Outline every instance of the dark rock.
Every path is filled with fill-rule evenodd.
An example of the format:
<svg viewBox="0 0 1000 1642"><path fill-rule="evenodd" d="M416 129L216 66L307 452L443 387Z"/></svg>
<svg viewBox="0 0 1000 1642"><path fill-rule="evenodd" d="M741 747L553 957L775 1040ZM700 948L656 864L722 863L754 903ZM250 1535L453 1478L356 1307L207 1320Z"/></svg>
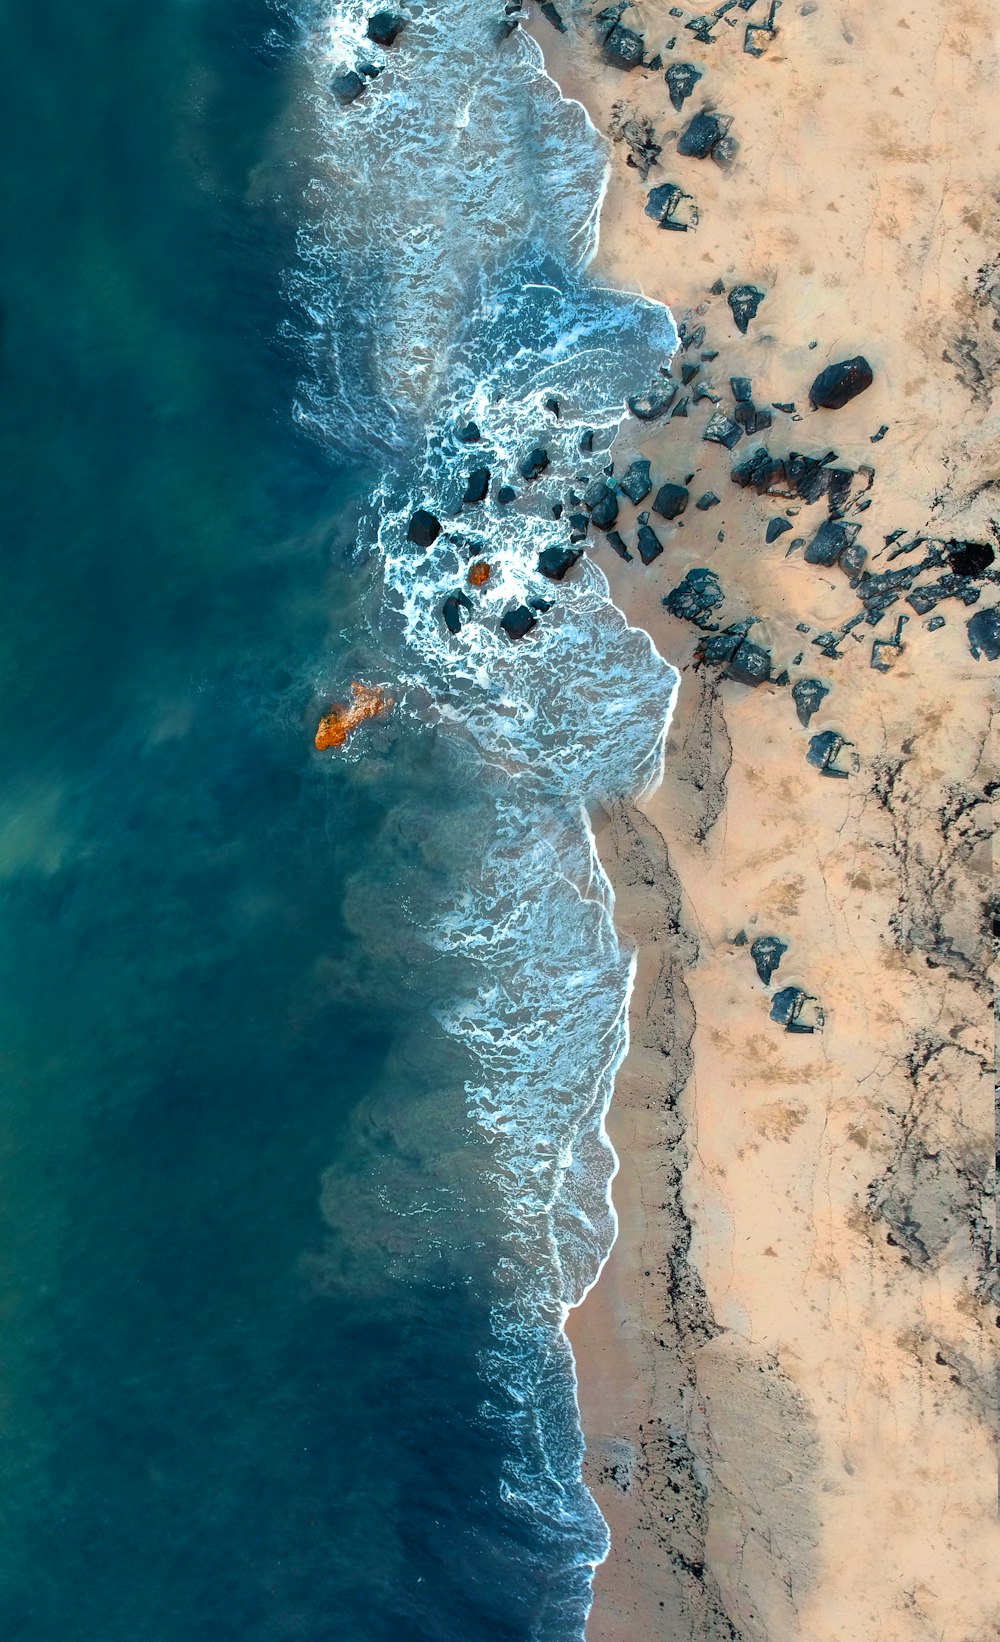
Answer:
<svg viewBox="0 0 1000 1642"><path fill-rule="evenodd" d="M738 331L745 336L750 322L756 315L766 293L752 284L743 284L730 291L727 299Z"/></svg>
<svg viewBox="0 0 1000 1642"><path fill-rule="evenodd" d="M771 675L771 657L769 652L762 647L751 642L747 639L743 639L730 660L726 675L735 681L754 687L769 680Z"/></svg>
<svg viewBox="0 0 1000 1642"><path fill-rule="evenodd" d="M769 521L766 533L766 542L770 544L792 528L791 523L788 519L777 516Z"/></svg>
<svg viewBox="0 0 1000 1642"><path fill-rule="evenodd" d="M644 213L657 222L661 228L677 231L685 231L697 225L698 215L692 196L675 184L668 182L656 187L649 192ZM683 209L686 201L689 209Z"/></svg>
<svg viewBox="0 0 1000 1642"><path fill-rule="evenodd" d="M447 597L442 608L442 614L448 630L453 634L459 633L464 622L463 612L471 613L473 608L471 601L462 591L456 591Z"/></svg>
<svg viewBox="0 0 1000 1642"><path fill-rule="evenodd" d="M788 949L787 944L774 936L761 936L754 940L749 950L760 979L764 985L769 985L773 975L780 965L781 960Z"/></svg>
<svg viewBox="0 0 1000 1642"><path fill-rule="evenodd" d="M827 730L811 737L806 757L807 762L825 775L838 778L847 778L849 771L836 767L835 762L843 746L850 745L837 731Z"/></svg>
<svg viewBox="0 0 1000 1642"><path fill-rule="evenodd" d="M367 61L360 61L357 66L360 73L370 80L374 80L382 74L384 70L383 67Z"/></svg>
<svg viewBox="0 0 1000 1642"><path fill-rule="evenodd" d="M695 659L698 666L705 664L722 665L731 662L743 640L743 632L740 627L719 633L715 633L709 638L700 642L697 648Z"/></svg>
<svg viewBox="0 0 1000 1642"><path fill-rule="evenodd" d="M677 111L681 110L686 99L691 95L703 72L693 64L686 62L679 62L670 65L666 72L665 77L672 106Z"/></svg>
<svg viewBox="0 0 1000 1642"><path fill-rule="evenodd" d="M468 443L480 442L481 437L481 432L478 426L474 421L470 421L458 430L457 436L460 441Z"/></svg>
<svg viewBox="0 0 1000 1642"><path fill-rule="evenodd" d="M588 454L593 451L594 430L590 429L585 429L581 435L579 443L579 448L582 453Z"/></svg>
<svg viewBox="0 0 1000 1642"><path fill-rule="evenodd" d="M547 397L543 403L544 409L548 411L555 419L560 419L561 415L561 411L559 401L553 397Z"/></svg>
<svg viewBox="0 0 1000 1642"><path fill-rule="evenodd" d="M586 536L590 522L588 515L578 512L574 512L568 516L568 523L574 535L579 538Z"/></svg>
<svg viewBox="0 0 1000 1642"><path fill-rule="evenodd" d="M630 397L626 400L629 409L639 420L650 421L657 419L667 413L676 391L676 383L667 383L662 390L654 388L645 394Z"/></svg>
<svg viewBox="0 0 1000 1642"><path fill-rule="evenodd" d="M483 502L488 494L491 477L490 469L486 468L477 468L470 473L463 499L464 505L474 505Z"/></svg>
<svg viewBox="0 0 1000 1642"><path fill-rule="evenodd" d="M783 669L773 680L775 686L786 687L790 684L790 675L787 669Z"/></svg>
<svg viewBox="0 0 1000 1642"><path fill-rule="evenodd" d="M722 168L726 168L732 163L739 151L740 144L733 135L729 134L720 138L711 151L711 156L714 162Z"/></svg>
<svg viewBox="0 0 1000 1642"><path fill-rule="evenodd" d="M711 570L703 567L689 570L679 585L663 598L662 602L665 608L676 617L702 625L706 616L723 603L724 595L718 576Z"/></svg>
<svg viewBox="0 0 1000 1642"><path fill-rule="evenodd" d="M545 613L549 611L553 608L552 601L539 597L533 597L527 601L528 605L530 609L540 613Z"/></svg>
<svg viewBox="0 0 1000 1642"><path fill-rule="evenodd" d="M848 360L830 365L817 376L810 389L809 396L813 408L840 409L868 388L873 382L873 370L862 355Z"/></svg>
<svg viewBox="0 0 1000 1642"><path fill-rule="evenodd" d="M703 440L717 443L731 450L743 436L743 432L737 423L720 411L716 411L710 419L703 433Z"/></svg>
<svg viewBox="0 0 1000 1642"><path fill-rule="evenodd" d="M524 638L537 624L537 617L531 608L525 605L518 605L507 611L500 619L500 626L511 640L518 640Z"/></svg>
<svg viewBox="0 0 1000 1642"><path fill-rule="evenodd" d="M686 157L707 158L716 146L727 134L732 124L732 118L712 111L704 111L694 116L685 129L678 143L678 153Z"/></svg>
<svg viewBox="0 0 1000 1642"><path fill-rule="evenodd" d="M655 533L646 523L639 526L637 537L637 547L643 564L648 565L663 552L662 545Z"/></svg>
<svg viewBox="0 0 1000 1642"><path fill-rule="evenodd" d="M853 543L860 527L856 524L848 524L841 520L827 519L822 524L806 548L803 556L806 562L813 565L830 566L836 564L844 550Z"/></svg>
<svg viewBox="0 0 1000 1642"><path fill-rule="evenodd" d="M712 491L708 491L701 496L696 503L696 507L699 511L706 512L720 503L720 498Z"/></svg>
<svg viewBox="0 0 1000 1642"><path fill-rule="evenodd" d="M652 504L653 510L669 521L680 516L686 510L689 499L689 491L685 486L671 483L666 483L660 487Z"/></svg>
<svg viewBox="0 0 1000 1642"><path fill-rule="evenodd" d="M570 569L574 567L582 555L582 549L556 544L545 549L538 555L537 568L540 574L553 581L562 581Z"/></svg>
<svg viewBox="0 0 1000 1642"><path fill-rule="evenodd" d="M550 0L543 0L539 8L541 13L554 28L561 32L566 32L566 26L558 9Z"/></svg>
<svg viewBox="0 0 1000 1642"><path fill-rule="evenodd" d="M497 501L499 505L507 505L516 499L517 493L510 485L503 485L497 493Z"/></svg>
<svg viewBox="0 0 1000 1642"><path fill-rule="evenodd" d="M771 456L766 447L757 446L731 469L731 480L742 488L753 488L760 496L776 490L779 495L786 486L786 470L784 462Z"/></svg>
<svg viewBox="0 0 1000 1642"><path fill-rule="evenodd" d="M606 530L614 525L618 516L618 501L614 489L601 481L596 481L587 491L584 500L591 510L591 522L595 527Z"/></svg>
<svg viewBox="0 0 1000 1642"><path fill-rule="evenodd" d="M745 31L743 51L756 58L764 57L765 52L776 36L777 30L769 23L748 23Z"/></svg>
<svg viewBox="0 0 1000 1642"><path fill-rule="evenodd" d="M953 573L962 577L978 578L994 563L995 555L994 550L989 544L970 542L951 541L947 548L947 555Z"/></svg>
<svg viewBox="0 0 1000 1642"><path fill-rule="evenodd" d="M881 441L889 430L889 425L883 423L876 433L870 437L870 442L874 443Z"/></svg>
<svg viewBox="0 0 1000 1642"><path fill-rule="evenodd" d="M408 527L408 539L417 546L424 548L431 546L440 534L441 524L435 515L424 509L419 509L411 516Z"/></svg>
<svg viewBox="0 0 1000 1642"><path fill-rule="evenodd" d="M618 23L611 30L604 42L604 52L609 61L622 70L627 71L643 64L645 56L645 41L640 34Z"/></svg>
<svg viewBox="0 0 1000 1642"><path fill-rule="evenodd" d="M967 623L968 642L973 658L978 660L982 655L991 662L1000 659L1000 607L991 607L977 612Z"/></svg>
<svg viewBox="0 0 1000 1642"><path fill-rule="evenodd" d="M641 178L645 180L652 165L658 163L663 147L657 139L655 129L651 121L647 117L626 118L623 111L613 116L610 135L625 141L630 151L626 163L637 169Z"/></svg>
<svg viewBox="0 0 1000 1642"><path fill-rule="evenodd" d="M867 560L867 551L860 542L855 542L845 547L839 557L839 567L848 577L852 587L857 586L864 572L864 567Z"/></svg>
<svg viewBox="0 0 1000 1642"><path fill-rule="evenodd" d="M681 380L683 386L689 386L702 368L701 363L687 361L682 364L681 371Z"/></svg>
<svg viewBox="0 0 1000 1642"><path fill-rule="evenodd" d="M936 631L946 625L945 618L940 615L935 615L926 625L928 631ZM987 612L982 612L979 614L984 614Z"/></svg>
<svg viewBox="0 0 1000 1642"><path fill-rule="evenodd" d="M406 18L387 10L381 10L372 15L367 24L368 39L385 48L392 46L406 25Z"/></svg>
<svg viewBox="0 0 1000 1642"><path fill-rule="evenodd" d="M646 459L636 459L630 463L629 467L619 481L619 489L635 504L641 502L651 491L650 461Z"/></svg>
<svg viewBox="0 0 1000 1642"><path fill-rule="evenodd" d="M730 385L734 398L738 402L750 402L752 398L752 385L750 379L743 377L730 377Z"/></svg>
<svg viewBox="0 0 1000 1642"><path fill-rule="evenodd" d="M520 471L523 478L528 481L532 481L538 478L549 466L549 459L547 451L543 448L537 447L530 452L528 456L521 465Z"/></svg>
<svg viewBox="0 0 1000 1642"><path fill-rule="evenodd" d="M690 401L690 396L685 394L676 402L671 411L670 416L671 421L675 418L687 418Z"/></svg>
<svg viewBox="0 0 1000 1642"><path fill-rule="evenodd" d="M357 100L366 88L366 80L362 75L352 70L348 70L333 77L330 83L333 93L341 103L346 106Z"/></svg>
<svg viewBox="0 0 1000 1642"><path fill-rule="evenodd" d="M632 562L632 556L623 538L617 530L611 530L606 533L606 539L618 556L627 562Z"/></svg>
<svg viewBox="0 0 1000 1642"><path fill-rule="evenodd" d="M786 1031L797 1033L813 1033L824 1025L823 1012L817 1007L812 1013L813 1019L804 1018L808 1005L816 1002L815 998L796 986L781 989L772 999L770 1018L784 1026Z"/></svg>
<svg viewBox="0 0 1000 1642"><path fill-rule="evenodd" d="M787 414L794 414L796 407L794 402L772 402L773 408Z"/></svg>

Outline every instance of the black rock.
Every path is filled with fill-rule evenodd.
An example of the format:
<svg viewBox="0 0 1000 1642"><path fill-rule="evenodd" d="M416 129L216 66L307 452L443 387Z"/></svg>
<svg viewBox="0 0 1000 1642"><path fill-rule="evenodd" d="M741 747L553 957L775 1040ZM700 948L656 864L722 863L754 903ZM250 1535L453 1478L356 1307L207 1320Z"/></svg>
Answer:
<svg viewBox="0 0 1000 1642"><path fill-rule="evenodd" d="M827 730L811 737L806 757L807 762L825 775L838 778L847 778L849 771L836 767L835 761L844 745L849 745L838 732Z"/></svg>
<svg viewBox="0 0 1000 1642"><path fill-rule="evenodd" d="M696 65L686 62L680 62L670 65L665 74L665 80L668 88L671 104L675 110L680 111L686 99L690 96L703 73Z"/></svg>
<svg viewBox="0 0 1000 1642"><path fill-rule="evenodd" d="M928 631L936 631L946 625L945 618L940 615L935 615L926 625ZM985 614L984 611L979 614Z"/></svg>
<svg viewBox="0 0 1000 1642"><path fill-rule="evenodd" d="M889 425L883 423L874 435L870 436L870 442L874 443L881 441L889 430Z"/></svg>
<svg viewBox="0 0 1000 1642"><path fill-rule="evenodd" d="M526 481L531 481L539 477L549 467L549 459L547 451L542 448L534 448L522 464L520 469L521 475Z"/></svg>
<svg viewBox="0 0 1000 1642"><path fill-rule="evenodd" d="M657 222L661 228L676 231L685 231L697 225L698 214L691 195L675 184L669 182L660 185L649 192L644 213ZM685 202L690 206L682 215Z"/></svg>
<svg viewBox="0 0 1000 1642"><path fill-rule="evenodd" d="M500 619L500 626L511 640L519 640L526 636L537 624L537 617L531 608L525 605L518 605L507 611Z"/></svg>
<svg viewBox="0 0 1000 1642"><path fill-rule="evenodd" d="M561 32L566 32L566 26L558 9L550 0L543 0L539 8L541 13L554 28Z"/></svg>
<svg viewBox="0 0 1000 1642"><path fill-rule="evenodd" d="M777 515L769 521L766 533L766 541L769 545L784 533L792 529L791 522L787 519Z"/></svg>
<svg viewBox="0 0 1000 1642"><path fill-rule="evenodd" d="M585 429L581 435L579 443L579 448L581 452L589 454L593 451L594 430L590 429Z"/></svg>
<svg viewBox="0 0 1000 1642"><path fill-rule="evenodd" d="M689 492L686 486L666 482L660 487L652 504L653 510L669 521L680 516L686 510L689 499Z"/></svg>
<svg viewBox="0 0 1000 1642"><path fill-rule="evenodd" d="M809 1003L815 1003L815 999L801 989L793 986L783 989L774 995L770 1012L771 1019L785 1026L786 1031L798 1033L812 1033L824 1024L822 1011L817 1008L815 1012L815 1020L809 1021L802 1019L803 1013Z"/></svg>
<svg viewBox="0 0 1000 1642"><path fill-rule="evenodd" d="M730 291L727 300L733 315L738 331L745 336L750 322L756 315L760 305L767 294L751 284L743 284Z"/></svg>
<svg viewBox="0 0 1000 1642"><path fill-rule="evenodd" d="M995 557L994 549L988 544L980 543L951 541L947 548L947 554L953 574L965 577L978 578L993 564Z"/></svg>
<svg viewBox="0 0 1000 1642"><path fill-rule="evenodd" d="M663 552L662 544L652 529L647 524L643 524L638 527L637 540L637 546L640 557L644 565L648 565Z"/></svg>
<svg viewBox="0 0 1000 1642"><path fill-rule="evenodd" d="M703 433L703 440L717 443L731 450L744 434L739 425L720 411L716 411L710 419Z"/></svg>
<svg viewBox="0 0 1000 1642"><path fill-rule="evenodd" d="M977 612L967 623L968 642L973 657L978 660L982 656L991 661L1000 660L1000 607L991 607Z"/></svg>
<svg viewBox="0 0 1000 1642"><path fill-rule="evenodd" d="M718 576L708 568L701 567L688 571L679 585L663 598L662 603L669 612L680 619L688 620L700 625L705 617L724 602L724 595Z"/></svg>
<svg viewBox="0 0 1000 1642"><path fill-rule="evenodd" d="M700 363L687 361L682 364L681 371L681 380L683 386L689 386L700 371L702 367Z"/></svg>
<svg viewBox="0 0 1000 1642"><path fill-rule="evenodd" d="M696 507L699 511L706 512L720 503L720 498L712 491L708 491L701 496L696 503Z"/></svg>
<svg viewBox="0 0 1000 1642"><path fill-rule="evenodd" d="M619 23L613 27L604 42L604 52L610 62L621 69L627 71L643 64L645 53L645 41L641 35Z"/></svg>
<svg viewBox="0 0 1000 1642"><path fill-rule="evenodd" d="M670 419L679 418L687 418L690 401L690 396L685 394L675 403L670 413Z"/></svg>
<svg viewBox="0 0 1000 1642"><path fill-rule="evenodd" d="M715 633L709 638L700 642L696 651L696 662L699 666L705 664L723 665L731 661L743 640L744 634L742 626L719 633Z"/></svg>
<svg viewBox="0 0 1000 1642"><path fill-rule="evenodd" d="M730 386L735 400L739 402L750 402L752 398L752 385L750 379L742 377L730 377Z"/></svg>
<svg viewBox="0 0 1000 1642"><path fill-rule="evenodd" d="M757 446L731 469L732 481L742 488L754 488L761 496L776 487L780 493L786 482L786 471L784 462L771 456L766 447Z"/></svg>
<svg viewBox="0 0 1000 1642"><path fill-rule="evenodd" d="M588 515L578 512L574 512L568 516L568 523L575 537L582 538L586 536L590 522Z"/></svg>
<svg viewBox="0 0 1000 1642"><path fill-rule="evenodd" d="M491 477L490 469L486 468L477 468L470 473L463 499L464 505L474 505L483 502L488 494Z"/></svg>
<svg viewBox="0 0 1000 1642"><path fill-rule="evenodd" d="M533 597L527 601L529 609L541 613L545 613L552 609L552 601L547 600L539 597Z"/></svg>
<svg viewBox="0 0 1000 1642"><path fill-rule="evenodd" d="M857 586L864 572L864 567L868 557L866 548L859 542L854 542L845 547L841 553L838 561L840 569L848 576L852 587Z"/></svg>
<svg viewBox="0 0 1000 1642"><path fill-rule="evenodd" d="M711 157L715 163L724 169L728 167L736 157L739 151L740 145L737 139L730 134L720 138L711 151Z"/></svg>
<svg viewBox="0 0 1000 1642"><path fill-rule="evenodd" d="M544 400L543 404L545 409L556 419L560 419L561 411L559 401L553 397L549 397Z"/></svg>
<svg viewBox="0 0 1000 1642"><path fill-rule="evenodd" d="M569 570L573 568L582 556L582 549L557 544L548 547L538 554L537 567L540 574L553 581L562 581Z"/></svg>
<svg viewBox="0 0 1000 1642"><path fill-rule="evenodd" d="M705 111L694 116L685 129L678 143L678 153L686 157L707 158L715 147L727 134L732 123L732 118L715 112Z"/></svg>
<svg viewBox="0 0 1000 1642"><path fill-rule="evenodd" d="M475 422L471 421L458 430L457 436L460 441L468 443L478 442L481 438L481 432L478 426Z"/></svg>
<svg viewBox="0 0 1000 1642"><path fill-rule="evenodd" d="M773 408L787 414L794 414L796 407L794 402L772 402Z"/></svg>
<svg viewBox="0 0 1000 1642"><path fill-rule="evenodd" d="M359 98L365 89L367 82L362 75L352 70L348 70L341 74L334 76L330 83L332 92L344 106L349 105Z"/></svg>
<svg viewBox="0 0 1000 1642"><path fill-rule="evenodd" d="M435 515L424 509L419 509L411 516L408 527L408 539L422 549L431 546L440 534L441 524Z"/></svg>
<svg viewBox="0 0 1000 1642"><path fill-rule="evenodd" d="M442 608L442 614L448 630L453 634L459 633L463 624L463 611L470 614L473 608L469 598L462 591L456 591L447 597Z"/></svg>
<svg viewBox="0 0 1000 1642"><path fill-rule="evenodd" d="M606 530L614 525L618 516L618 503L615 490L602 480L597 480L588 487L584 497L584 502L591 510L591 522L595 527Z"/></svg>
<svg viewBox="0 0 1000 1642"><path fill-rule="evenodd" d="M619 489L635 504L641 502L651 491L650 469L651 463L646 459L635 459L619 481Z"/></svg>
<svg viewBox="0 0 1000 1642"><path fill-rule="evenodd" d="M760 936L751 944L750 951L759 977L764 985L769 985L773 975L780 965L781 959L788 950L787 945L775 936Z"/></svg>
<svg viewBox="0 0 1000 1642"><path fill-rule="evenodd" d="M627 397L627 404L630 411L640 420L651 421L663 416L669 408L676 391L676 383L665 383L663 389L654 388L645 394Z"/></svg>
<svg viewBox="0 0 1000 1642"><path fill-rule="evenodd" d="M497 501L499 505L507 505L516 499L517 493L510 485L503 485L497 493Z"/></svg>
<svg viewBox="0 0 1000 1642"><path fill-rule="evenodd" d="M617 555L627 562L632 562L632 556L623 538L617 530L611 530L606 533L606 539Z"/></svg>
<svg viewBox="0 0 1000 1642"><path fill-rule="evenodd" d="M843 551L854 542L860 527L856 524L848 524L841 520L827 519L822 524L806 548L803 556L806 563L824 566L832 566L838 561Z"/></svg>
<svg viewBox="0 0 1000 1642"><path fill-rule="evenodd" d="M406 25L406 19L390 11L385 10L374 13L367 23L367 36L374 42L385 48L391 47Z"/></svg>
<svg viewBox="0 0 1000 1642"><path fill-rule="evenodd" d="M873 369L862 355L848 360L830 365L816 377L809 392L809 398L813 408L840 409L868 388L873 382Z"/></svg>
<svg viewBox="0 0 1000 1642"><path fill-rule="evenodd" d="M762 647L751 642L747 639L743 639L732 656L727 671L727 676L736 681L754 687L769 680L771 675L771 657L769 652Z"/></svg>
<svg viewBox="0 0 1000 1642"><path fill-rule="evenodd" d="M814 678L805 678L797 681L792 688L792 696L800 723L806 728L811 719L829 693L829 686Z"/></svg>

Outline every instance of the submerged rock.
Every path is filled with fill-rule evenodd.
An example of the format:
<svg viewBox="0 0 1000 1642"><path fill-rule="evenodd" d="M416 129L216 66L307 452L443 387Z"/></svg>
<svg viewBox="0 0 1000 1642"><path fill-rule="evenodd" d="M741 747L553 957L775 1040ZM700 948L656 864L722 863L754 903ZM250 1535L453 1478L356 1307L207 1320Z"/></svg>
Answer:
<svg viewBox="0 0 1000 1642"><path fill-rule="evenodd" d="M756 315L766 293L752 284L742 284L730 291L727 299L737 328L742 335L747 333L749 323Z"/></svg>
<svg viewBox="0 0 1000 1642"><path fill-rule="evenodd" d="M547 451L543 448L537 447L530 452L528 456L521 465L520 471L523 478L528 481L532 481L540 476L549 467L549 459Z"/></svg>
<svg viewBox="0 0 1000 1642"><path fill-rule="evenodd" d="M441 531L441 522L434 514L424 509L418 509L410 518L407 535L410 541L421 548L428 548L435 542Z"/></svg>
<svg viewBox="0 0 1000 1642"><path fill-rule="evenodd" d="M792 687L792 697L795 704L798 718L803 727L808 727L812 717L830 692L830 687L817 678L805 678L797 681Z"/></svg>
<svg viewBox="0 0 1000 1642"><path fill-rule="evenodd" d="M665 78L672 106L677 111L681 110L685 101L692 93L697 83L702 77L703 71L688 62L679 62L671 65L666 71Z"/></svg>
<svg viewBox="0 0 1000 1642"><path fill-rule="evenodd" d="M460 441L468 443L480 442L481 437L481 432L478 426L474 421L470 421L458 430L457 436Z"/></svg>
<svg viewBox="0 0 1000 1642"><path fill-rule="evenodd" d="M830 365L816 377L809 392L809 398L813 408L840 409L869 387L873 381L872 367L862 355L851 359Z"/></svg>
<svg viewBox="0 0 1000 1642"><path fill-rule="evenodd" d="M320 721L314 739L314 746L321 751L343 746L356 728L365 720L384 715L391 709L394 703L381 686L369 687L354 681L351 686L352 700L350 706L334 705Z"/></svg>
<svg viewBox="0 0 1000 1642"><path fill-rule="evenodd" d="M332 91L342 105L346 106L357 100L365 90L367 82L362 75L353 70L349 70L333 77L330 83Z"/></svg>
<svg viewBox="0 0 1000 1642"><path fill-rule="evenodd" d="M517 605L505 613L500 620L500 626L512 641L524 638L537 624L537 617L533 610L525 605Z"/></svg>
<svg viewBox="0 0 1000 1642"><path fill-rule="evenodd" d="M689 492L686 486L672 483L665 483L658 490L652 505L655 512L668 521L677 518L686 510L689 499Z"/></svg>
<svg viewBox="0 0 1000 1642"><path fill-rule="evenodd" d="M775 936L760 936L751 944L750 953L753 960L759 977L763 984L769 985L773 975L780 965L781 959L788 950L787 945Z"/></svg>

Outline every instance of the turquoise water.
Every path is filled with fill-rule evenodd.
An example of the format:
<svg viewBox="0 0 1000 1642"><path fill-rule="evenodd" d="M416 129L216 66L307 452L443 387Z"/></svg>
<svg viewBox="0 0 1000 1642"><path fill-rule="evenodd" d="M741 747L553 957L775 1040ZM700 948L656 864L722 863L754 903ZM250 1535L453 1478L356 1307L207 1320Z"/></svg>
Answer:
<svg viewBox="0 0 1000 1642"><path fill-rule="evenodd" d="M36 1642L576 1639L605 1530L579 1479L580 1437L562 1317L596 1271L613 1234L603 1110L623 1047L630 964L618 947L580 802L655 774L673 677L611 609L599 572L584 569L521 655L496 638L498 603L523 588L585 420L607 449L629 383L671 350L670 322L586 286L584 269L603 177L603 154L516 41L481 101L483 143L456 162L434 100L384 76L380 120L348 125L327 96L317 17L253 0L198 0L147 7L6 0L0 65L8 132L0 277L0 595L4 612L0 819L2 1124L0 1145L0 1621L3 1636ZM399 537L417 492L444 512L459 474L448 418L475 402L496 468L509 464L553 386L566 402L547 493L502 519L490 502L480 526L501 569L478 630L447 650L436 608L461 563L444 541L416 575ZM475 164L478 196L508 114L530 172L566 153L558 245L543 243L554 194L538 192L536 232L517 193L497 205L485 260L476 221L441 221L428 249L405 237ZM357 677L388 682L400 705L343 757L312 751L317 715ZM376 171L398 115L410 134L408 216L374 209ZM427 6L411 36L417 69L436 61L438 12L453 32L471 13ZM471 72L482 53L452 36L454 62ZM372 329L373 293L396 317Z"/></svg>

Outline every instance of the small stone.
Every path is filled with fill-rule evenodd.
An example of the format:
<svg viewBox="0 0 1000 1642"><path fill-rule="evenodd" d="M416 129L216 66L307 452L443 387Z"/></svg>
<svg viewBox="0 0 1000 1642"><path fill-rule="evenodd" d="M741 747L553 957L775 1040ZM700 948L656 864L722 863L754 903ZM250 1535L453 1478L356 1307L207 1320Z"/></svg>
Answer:
<svg viewBox="0 0 1000 1642"><path fill-rule="evenodd" d="M716 411L707 424L702 437L705 441L717 443L731 450L743 436L742 430L737 423L729 418L722 411Z"/></svg>
<svg viewBox="0 0 1000 1642"><path fill-rule="evenodd" d="M936 631L946 625L945 618L940 615L936 615L929 620L926 624L927 631Z"/></svg>
<svg viewBox="0 0 1000 1642"><path fill-rule="evenodd" d="M706 512L715 506L719 505L720 499L714 492L708 491L701 496L696 503L696 507L699 511Z"/></svg>
<svg viewBox="0 0 1000 1642"><path fill-rule="evenodd" d="M870 442L875 443L881 441L889 430L889 425L883 423L876 433L870 436Z"/></svg>

